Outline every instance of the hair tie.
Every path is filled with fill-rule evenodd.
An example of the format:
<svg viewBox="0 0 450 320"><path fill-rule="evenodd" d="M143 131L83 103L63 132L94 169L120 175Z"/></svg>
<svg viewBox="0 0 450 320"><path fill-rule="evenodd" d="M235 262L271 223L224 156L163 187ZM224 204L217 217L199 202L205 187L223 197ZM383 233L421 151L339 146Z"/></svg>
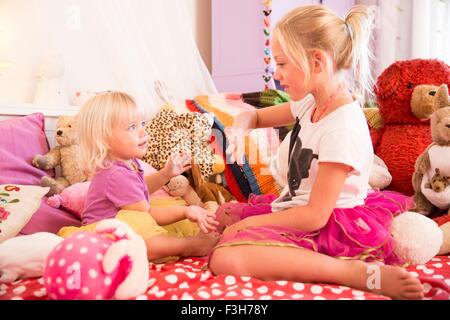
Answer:
<svg viewBox="0 0 450 320"><path fill-rule="evenodd" d="M352 41L353 41L353 36L352 27L346 22L344 22L345 25L348 32L350 36Z"/></svg>

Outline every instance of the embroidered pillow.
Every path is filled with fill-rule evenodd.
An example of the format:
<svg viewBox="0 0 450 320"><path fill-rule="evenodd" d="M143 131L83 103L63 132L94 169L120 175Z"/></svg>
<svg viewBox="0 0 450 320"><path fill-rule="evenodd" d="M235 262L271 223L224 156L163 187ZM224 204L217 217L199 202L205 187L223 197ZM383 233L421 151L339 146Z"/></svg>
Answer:
<svg viewBox="0 0 450 320"><path fill-rule="evenodd" d="M48 187L44 188L39 186L5 184L0 186L0 243L17 235L20 231L28 222L32 216L40 207L42 197L49 191Z"/></svg>

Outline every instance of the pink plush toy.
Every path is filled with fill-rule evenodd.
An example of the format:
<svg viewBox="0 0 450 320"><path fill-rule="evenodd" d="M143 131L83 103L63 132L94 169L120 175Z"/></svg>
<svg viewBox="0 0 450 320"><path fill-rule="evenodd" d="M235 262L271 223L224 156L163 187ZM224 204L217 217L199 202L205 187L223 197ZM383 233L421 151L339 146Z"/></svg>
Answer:
<svg viewBox="0 0 450 320"><path fill-rule="evenodd" d="M74 234L56 246L47 258L44 273L45 286L50 298L67 300L78 299L84 300L115 299L128 299L144 293L148 286L149 274L149 268L146 245L143 239L138 235L125 223L116 219L107 219L98 223L94 233L81 231Z"/></svg>
<svg viewBox="0 0 450 320"><path fill-rule="evenodd" d="M74 184L66 188L59 194L52 196L47 199L47 204L52 207L57 208L62 207L68 211L81 218L81 213L83 212L86 198L90 184L90 182L83 182Z"/></svg>

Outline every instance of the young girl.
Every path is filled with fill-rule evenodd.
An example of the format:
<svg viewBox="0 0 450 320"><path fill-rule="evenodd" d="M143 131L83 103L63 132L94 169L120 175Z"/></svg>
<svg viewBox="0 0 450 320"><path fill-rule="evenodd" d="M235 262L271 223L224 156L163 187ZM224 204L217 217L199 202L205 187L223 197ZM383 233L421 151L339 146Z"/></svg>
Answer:
<svg viewBox="0 0 450 320"><path fill-rule="evenodd" d="M209 232L215 230L217 223L213 214L200 207L192 206L162 207L151 208L149 202L149 190L154 191L169 181L171 177L180 174L189 167L190 156L186 155L174 156L169 160L164 169L153 175L144 177L143 171L137 159L142 157L146 151L148 137L145 130L145 123L142 118L142 113L129 95L119 92L108 92L97 95L86 102L79 113L79 130L80 148L82 164L88 173L93 175L83 214L83 227L79 228L70 227L61 229L59 235L67 236L80 229L93 230L97 221L114 217L127 223L146 240L149 260L159 260L163 258L177 256L205 256L218 240L217 235ZM184 219L196 222L197 226ZM161 227L178 222L178 224ZM198 226L203 233L199 234Z"/></svg>
<svg viewBox="0 0 450 320"><path fill-rule="evenodd" d="M268 108L243 113L236 117L232 127L227 132L231 142L227 151L240 161L244 147L239 143L252 128L273 127L296 122L295 128L279 148L276 164L279 172L284 172L287 185L279 198L272 202L272 213L250 216L226 228L222 238L211 255L210 266L214 274L238 274L270 280L282 279L291 281L336 283L401 299L417 299L423 297L423 289L419 281L401 267L366 263L372 261L391 263L399 262L393 253L393 246L389 228L394 215L407 210L408 202L404 196L390 192L378 192L367 194L367 184L373 156L372 144L363 111L348 89L342 73L347 69L353 69L361 92L368 88L369 63L368 48L372 21L367 8L355 5L343 20L324 6L314 5L297 8L290 12L278 23L273 32L272 51L277 67L274 78L279 80L294 102ZM380 283L374 286L374 275Z"/></svg>

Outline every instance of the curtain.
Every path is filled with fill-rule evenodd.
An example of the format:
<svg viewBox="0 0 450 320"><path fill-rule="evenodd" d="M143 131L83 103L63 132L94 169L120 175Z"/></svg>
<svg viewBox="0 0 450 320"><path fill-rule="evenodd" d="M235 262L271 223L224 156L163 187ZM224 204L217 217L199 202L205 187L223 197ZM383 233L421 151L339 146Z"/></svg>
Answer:
<svg viewBox="0 0 450 320"><path fill-rule="evenodd" d="M185 1L173 0L32 0L32 8L35 14L35 20L30 35L40 38L40 48L50 48L61 53L65 57L66 72L65 77L72 87L82 90L102 91L107 90L122 90L131 94L153 114L157 111L162 102L154 87L165 89L168 99L181 100L203 94L209 94L217 92L211 77L198 51L194 38Z"/></svg>
<svg viewBox="0 0 450 320"><path fill-rule="evenodd" d="M450 0L358 0L357 3L369 5L377 5L378 7L374 40L375 44L375 49L376 65L374 70L376 75L380 74L384 69L397 60L403 60L417 58L426 58L424 59L436 58L444 61L450 65Z"/></svg>

